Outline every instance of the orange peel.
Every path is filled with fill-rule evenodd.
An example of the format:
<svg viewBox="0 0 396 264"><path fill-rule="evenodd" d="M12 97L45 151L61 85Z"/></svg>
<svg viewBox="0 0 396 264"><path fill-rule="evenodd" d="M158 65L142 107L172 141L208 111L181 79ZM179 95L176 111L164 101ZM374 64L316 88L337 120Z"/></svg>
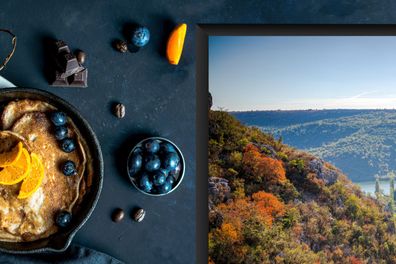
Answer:
<svg viewBox="0 0 396 264"><path fill-rule="evenodd" d="M21 181L29 175L31 168L31 158L28 152L25 148L22 148L22 153L19 158L13 165L5 167L0 171L0 184L7 185L12 185L17 183Z"/></svg>
<svg viewBox="0 0 396 264"><path fill-rule="evenodd" d="M44 177L44 167L39 156L32 152L31 157L31 171L29 175L24 179L20 188L18 199L24 199L29 197L34 193L35 193L40 186Z"/></svg>
<svg viewBox="0 0 396 264"><path fill-rule="evenodd" d="M19 142L18 144L13 147L10 151L0 153L0 167L5 167L10 166L17 162L19 159L22 153L23 146L22 142Z"/></svg>
<svg viewBox="0 0 396 264"><path fill-rule="evenodd" d="M187 28L187 24L184 23L179 25L172 31L168 40L166 54L167 54L167 58L170 64L174 65L178 65L179 62L182 54Z"/></svg>

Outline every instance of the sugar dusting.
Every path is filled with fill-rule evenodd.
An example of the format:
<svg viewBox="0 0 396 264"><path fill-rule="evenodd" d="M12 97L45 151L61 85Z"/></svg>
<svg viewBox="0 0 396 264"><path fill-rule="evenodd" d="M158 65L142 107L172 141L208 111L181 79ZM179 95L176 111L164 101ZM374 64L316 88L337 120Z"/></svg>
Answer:
<svg viewBox="0 0 396 264"><path fill-rule="evenodd" d="M28 206L34 213L39 214L39 212L44 202L45 196L43 191L41 187L29 198L28 202Z"/></svg>

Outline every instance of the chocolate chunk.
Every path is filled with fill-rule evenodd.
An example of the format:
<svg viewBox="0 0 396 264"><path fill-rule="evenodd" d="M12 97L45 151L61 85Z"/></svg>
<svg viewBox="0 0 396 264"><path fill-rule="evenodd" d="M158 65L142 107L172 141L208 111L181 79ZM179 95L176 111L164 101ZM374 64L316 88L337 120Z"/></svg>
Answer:
<svg viewBox="0 0 396 264"><path fill-rule="evenodd" d="M88 73L88 69L84 69L83 71L79 72L68 77L67 78L63 77L61 73L57 71L56 74L55 79L51 86L64 87L79 87L83 88L87 87Z"/></svg>
<svg viewBox="0 0 396 264"><path fill-rule="evenodd" d="M69 86L72 87L79 87L83 88L87 87L88 73L88 69L84 69L84 70L77 73L72 76L73 77L75 77L69 82Z"/></svg>
<svg viewBox="0 0 396 264"><path fill-rule="evenodd" d="M63 56L62 68L63 70L62 77L64 77L66 78L74 74L83 70L84 69L83 67L79 65L78 61L75 55L68 53Z"/></svg>
<svg viewBox="0 0 396 264"><path fill-rule="evenodd" d="M70 53L70 50L68 46L64 41L60 40L55 43L57 50L58 54L61 53Z"/></svg>
<svg viewBox="0 0 396 264"><path fill-rule="evenodd" d="M52 52L54 52L55 67L55 76L54 81L50 84L53 86L76 87L87 87L88 71L86 68L81 65L85 60L85 53L80 50L76 55L72 54L67 44L63 41L60 40L55 42L56 50Z"/></svg>
<svg viewBox="0 0 396 264"><path fill-rule="evenodd" d="M55 75L55 79L51 85L54 86L68 86L68 82L66 78L62 77L62 73L61 73L58 71L56 71Z"/></svg>

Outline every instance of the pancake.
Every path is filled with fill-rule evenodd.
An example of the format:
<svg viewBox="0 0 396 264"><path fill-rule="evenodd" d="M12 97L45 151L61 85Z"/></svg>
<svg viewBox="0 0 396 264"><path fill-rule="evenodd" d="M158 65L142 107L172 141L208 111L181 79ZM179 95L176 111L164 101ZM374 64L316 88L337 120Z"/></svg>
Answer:
<svg viewBox="0 0 396 264"><path fill-rule="evenodd" d="M56 109L49 104L43 101L35 100L24 99L24 100L13 101L7 104L2 113L1 118L1 124L3 130L9 130L15 121L21 117L24 113L36 111L39 112L44 112Z"/></svg>
<svg viewBox="0 0 396 264"><path fill-rule="evenodd" d="M9 151L20 142L22 142L29 151L30 149L29 145L28 147L26 142L25 138L24 138L18 134L11 131L0 131L0 153Z"/></svg>
<svg viewBox="0 0 396 264"><path fill-rule="evenodd" d="M87 187L89 187L91 179L91 164L86 171L86 144L73 122L68 117L68 124L69 136L75 139L77 146L76 150L70 153L63 152L53 133L53 125L48 117L49 112L57 109L44 102L28 100L22 100L9 103L4 109L1 121L3 127L11 127L11 132L0 132L0 150L10 148L15 142L22 141L28 150L41 156L45 171L44 178L40 187L33 195L26 199L18 199L17 196L21 183L8 186L0 185L0 241L32 241L50 236L58 230L54 220L57 213L61 210L73 211L81 203ZM65 176L59 167L67 160L72 160L76 165L78 173L74 176ZM2 133L12 133L15 137L15 141L2 144Z"/></svg>

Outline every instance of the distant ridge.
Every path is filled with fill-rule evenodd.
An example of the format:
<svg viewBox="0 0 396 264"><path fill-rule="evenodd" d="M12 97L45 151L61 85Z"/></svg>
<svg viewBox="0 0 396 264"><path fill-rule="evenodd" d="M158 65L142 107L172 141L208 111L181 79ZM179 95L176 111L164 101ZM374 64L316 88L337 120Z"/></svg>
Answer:
<svg viewBox="0 0 396 264"><path fill-rule="evenodd" d="M244 124L258 127L264 131L272 134L276 137L281 137L286 144L308 151L329 161L341 169L354 181L374 180L374 174L384 175L390 170L396 170L396 110L391 109L381 110L375 110L365 109L361 110L349 109L338 109L334 110L300 110L229 112Z"/></svg>
<svg viewBox="0 0 396 264"><path fill-rule="evenodd" d="M385 111L396 112L396 110L392 109L363 109L359 110L353 109L337 109L321 110L309 109L307 110L269 110L247 111L234 111L228 112L243 123L249 125L263 126L267 126L268 124L276 126L283 125L281 126L288 125L297 124L331 118L345 117L348 116L358 115L363 113L367 113L375 111Z"/></svg>

